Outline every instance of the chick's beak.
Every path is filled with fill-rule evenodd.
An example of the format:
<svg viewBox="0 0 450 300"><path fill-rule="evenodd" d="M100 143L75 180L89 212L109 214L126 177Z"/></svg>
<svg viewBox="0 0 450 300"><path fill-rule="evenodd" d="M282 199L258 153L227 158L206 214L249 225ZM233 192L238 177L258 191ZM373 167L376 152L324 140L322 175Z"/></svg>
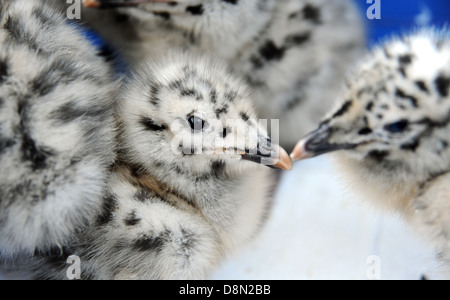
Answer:
<svg viewBox="0 0 450 300"><path fill-rule="evenodd" d="M83 0L83 3L85 7L96 8L104 8L115 7L132 6L136 6L140 4L152 2L174 2L171 0Z"/></svg>
<svg viewBox="0 0 450 300"><path fill-rule="evenodd" d="M291 155L292 160L295 161L303 160L339 150L355 148L358 145L354 144L344 143L342 144L330 143L329 139L334 131L327 125L322 125L316 130L308 135L297 144L293 151Z"/></svg>
<svg viewBox="0 0 450 300"><path fill-rule="evenodd" d="M246 153L242 154L242 159L265 165L266 166L283 170L292 170L293 166L292 161L290 157L284 149L278 145L272 143L270 139L264 138L260 138L257 148L246 151Z"/></svg>

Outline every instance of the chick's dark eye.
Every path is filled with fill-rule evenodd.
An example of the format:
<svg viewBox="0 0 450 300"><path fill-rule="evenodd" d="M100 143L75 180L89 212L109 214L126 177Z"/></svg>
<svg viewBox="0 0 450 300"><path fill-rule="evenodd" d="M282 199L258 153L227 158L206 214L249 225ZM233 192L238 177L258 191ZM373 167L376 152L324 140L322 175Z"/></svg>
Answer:
<svg viewBox="0 0 450 300"><path fill-rule="evenodd" d="M188 119L188 122L191 128L194 132L198 132L203 130L206 126L207 125L205 121L199 118L194 116L190 116Z"/></svg>
<svg viewBox="0 0 450 300"><path fill-rule="evenodd" d="M408 128L409 124L410 123L406 120L403 120L389 124L384 127L385 130L391 133L399 133L403 132Z"/></svg>

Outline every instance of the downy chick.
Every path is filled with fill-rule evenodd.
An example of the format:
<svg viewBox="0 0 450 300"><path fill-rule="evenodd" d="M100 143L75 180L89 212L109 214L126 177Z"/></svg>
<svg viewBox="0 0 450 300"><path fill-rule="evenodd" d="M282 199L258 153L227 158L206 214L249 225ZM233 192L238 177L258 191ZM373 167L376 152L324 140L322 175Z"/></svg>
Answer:
<svg viewBox="0 0 450 300"><path fill-rule="evenodd" d="M411 224L412 228L427 238L435 246L444 265L445 276L449 277L450 249L450 108L450 37L448 32L438 32L431 30L423 30L410 36L389 42L373 51L360 65L350 80L336 110L325 118L318 129L299 142L292 155L295 160L307 158L339 150L334 155L340 171L354 189L365 194L373 202L381 205L389 211L399 213Z"/></svg>
<svg viewBox="0 0 450 300"><path fill-rule="evenodd" d="M63 247L62 252L50 257L37 257L32 261L19 262L29 273L21 273L20 277L55 279L66 279L66 258L76 254L81 260L81 279L204 279L221 261L225 255L237 249L253 238L261 228L269 210L278 172L260 164L291 170L293 164L286 152L271 142L265 128L259 124L251 102L251 96L242 81L231 76L224 66L209 59L180 55L169 56L155 63L147 63L123 83L117 109L119 154L104 200L104 206L94 225L80 235L76 243Z"/></svg>
<svg viewBox="0 0 450 300"><path fill-rule="evenodd" d="M0 0L0 7L0 230L0 251L2 260L21 255L30 255L41 253L68 242L74 234L89 224L100 209L109 168L114 161L114 134L113 101L117 86L108 66L96 53L96 49L84 38L75 25L67 23L62 7L54 8L54 1Z"/></svg>

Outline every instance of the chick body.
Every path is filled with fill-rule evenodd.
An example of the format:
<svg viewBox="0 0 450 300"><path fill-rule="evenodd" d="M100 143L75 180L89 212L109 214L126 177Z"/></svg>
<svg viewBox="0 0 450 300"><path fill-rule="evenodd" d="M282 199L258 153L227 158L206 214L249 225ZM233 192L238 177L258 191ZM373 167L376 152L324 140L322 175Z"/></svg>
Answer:
<svg viewBox="0 0 450 300"><path fill-rule="evenodd" d="M292 155L296 160L336 151L334 155L339 170L352 188L361 193L374 204L383 207L386 211L399 214L410 224L412 229L427 238L436 248L442 261L448 277L450 243L448 238L450 230L450 196L448 187L450 167L450 140L449 135L450 125L450 40L448 32L428 29L419 31L401 39L395 39L376 49L357 67L334 111L323 120L319 128L308 136L298 144Z"/></svg>
<svg viewBox="0 0 450 300"><path fill-rule="evenodd" d="M106 185L109 166L114 162L113 105L114 97L117 87L109 67L100 57L96 56L96 50L73 25L68 24L64 17L62 7L54 8L53 1L1 0L0 5L0 222L0 250L3 260L19 255L30 255L56 247L69 241L74 233L88 225L100 209L103 189Z"/></svg>

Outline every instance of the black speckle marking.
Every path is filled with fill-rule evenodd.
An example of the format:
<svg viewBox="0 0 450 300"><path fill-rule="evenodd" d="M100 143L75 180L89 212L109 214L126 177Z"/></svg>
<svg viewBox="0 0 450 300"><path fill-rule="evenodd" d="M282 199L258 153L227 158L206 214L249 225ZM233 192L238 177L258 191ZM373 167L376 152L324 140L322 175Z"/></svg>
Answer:
<svg viewBox="0 0 450 300"><path fill-rule="evenodd" d="M215 111L217 119L219 119L222 114L227 114L228 112L229 107L227 106L225 106L223 107L215 110L217 111Z"/></svg>
<svg viewBox="0 0 450 300"><path fill-rule="evenodd" d="M418 108L418 100L414 96L408 95L402 90L401 89L397 89L396 92L396 96L399 98L405 99L410 101L411 105L416 108Z"/></svg>
<svg viewBox="0 0 450 300"><path fill-rule="evenodd" d="M296 12L289 14L288 18L289 20L294 19L298 17L300 13L299 12Z"/></svg>
<svg viewBox="0 0 450 300"><path fill-rule="evenodd" d="M314 6L310 4L307 4L303 9L303 16L305 20L308 20L316 24L321 24L321 13L319 8Z"/></svg>
<svg viewBox="0 0 450 300"><path fill-rule="evenodd" d="M23 159L31 162L32 169L35 171L43 169L47 166L47 160L49 156L54 155L51 151L43 149L38 147L33 139L26 133L24 133L23 136L21 151L22 150Z"/></svg>
<svg viewBox="0 0 450 300"><path fill-rule="evenodd" d="M196 97L196 92L194 90L190 89L184 89L180 91L181 93L179 94L183 97Z"/></svg>
<svg viewBox="0 0 450 300"><path fill-rule="evenodd" d="M178 81L175 81L169 84L169 88L171 89L175 89L179 90L183 89L183 84L181 80L176 80Z"/></svg>
<svg viewBox="0 0 450 300"><path fill-rule="evenodd" d="M217 91L214 89L213 88L210 92L210 101L214 104L218 103L217 102Z"/></svg>
<svg viewBox="0 0 450 300"><path fill-rule="evenodd" d="M146 117L142 117L140 123L147 129L151 131L154 131L158 132L159 131L163 131L167 130L167 126L163 124L161 125L159 125L156 123L150 118Z"/></svg>
<svg viewBox="0 0 450 300"><path fill-rule="evenodd" d="M307 42L311 38L311 34L309 32L303 33L286 36L285 43L287 47L298 46L299 46Z"/></svg>
<svg viewBox="0 0 450 300"><path fill-rule="evenodd" d="M56 86L56 82L50 77L45 73L43 73L32 81L31 83L31 87L34 92L40 96L44 96L48 94L53 91Z"/></svg>
<svg viewBox="0 0 450 300"><path fill-rule="evenodd" d="M370 152L369 151L368 158L374 160L379 163L383 162L386 158L387 157L388 157L390 153L387 151L382 151L374 150Z"/></svg>
<svg viewBox="0 0 450 300"><path fill-rule="evenodd" d="M4 23L3 28L9 31L10 35L14 38L18 40L20 40L21 34L20 35L21 31L20 30L21 24L17 24L19 23L19 20L15 19L10 15L9 14L6 18L6 22Z"/></svg>
<svg viewBox="0 0 450 300"><path fill-rule="evenodd" d="M371 111L372 111L374 107L374 103L373 102L369 102L366 107L366 110L370 112Z"/></svg>
<svg viewBox="0 0 450 300"><path fill-rule="evenodd" d="M200 37L196 36L195 32L192 30L193 31L185 32L183 34L189 41L192 45L194 45L198 42L199 38Z"/></svg>
<svg viewBox="0 0 450 300"><path fill-rule="evenodd" d="M214 161L211 166L212 171L216 178L224 174L225 169L226 165L223 161Z"/></svg>
<svg viewBox="0 0 450 300"><path fill-rule="evenodd" d="M211 174L207 173L206 173L204 174L203 174L199 176L197 176L195 180L196 180L196 183L200 183L202 182L209 181L211 178Z"/></svg>
<svg viewBox="0 0 450 300"><path fill-rule="evenodd" d="M60 121L64 123L68 123L73 121L79 118L93 118L96 120L102 120L109 115L106 113L105 108L101 107L89 108L91 109L77 107L75 103L70 102L61 106L55 110L51 112L50 117L53 119Z"/></svg>
<svg viewBox="0 0 450 300"><path fill-rule="evenodd" d="M289 101L286 106L286 111L289 111L295 108L301 104L302 102L303 104L303 98L299 97L295 97Z"/></svg>
<svg viewBox="0 0 450 300"><path fill-rule="evenodd" d="M224 2L235 5L238 4L239 0L221 0Z"/></svg>
<svg viewBox="0 0 450 300"><path fill-rule="evenodd" d="M111 48L106 45L104 45L97 54L97 55L101 57L107 62L111 62L115 60L116 54Z"/></svg>
<svg viewBox="0 0 450 300"><path fill-rule="evenodd" d="M139 188L134 195L134 199L140 202L144 202L149 201L152 197L153 196L149 190L143 188Z"/></svg>
<svg viewBox="0 0 450 300"><path fill-rule="evenodd" d="M260 58L256 56L252 56L250 60L250 61L255 69L260 69L264 67L264 63L263 62Z"/></svg>
<svg viewBox="0 0 450 300"><path fill-rule="evenodd" d="M372 133L373 131L371 129L367 127L368 128L364 128L362 129L357 133L360 135L368 135Z"/></svg>
<svg viewBox="0 0 450 300"><path fill-rule="evenodd" d="M96 224L99 226L108 224L110 222L114 219L114 214L118 207L118 203L116 198L113 195L109 194L103 198L103 202L102 206L101 213L97 218L97 220Z"/></svg>
<svg viewBox="0 0 450 300"><path fill-rule="evenodd" d="M16 141L11 139L6 139L0 138L0 154L1 154L9 148L15 145L16 143Z"/></svg>
<svg viewBox="0 0 450 300"><path fill-rule="evenodd" d="M35 140L33 140L28 130L26 125L28 118L28 107L25 101L20 101L17 107L17 111L21 119L19 129L22 135L22 143L21 145L22 159L31 163L31 167L33 171L37 171L43 169L47 166L47 158L53 155L52 151L43 147L38 147Z"/></svg>
<svg viewBox="0 0 450 300"><path fill-rule="evenodd" d="M195 90L191 89L181 89L180 94L183 97L190 97L194 98L198 101L199 101L203 100L203 96Z"/></svg>
<svg viewBox="0 0 450 300"><path fill-rule="evenodd" d="M30 82L31 88L35 94L37 94L40 96L44 96L52 92L55 88L61 84L70 84L75 80L79 78L86 78L86 76L77 70L73 61L71 60L57 60L52 63L43 71L39 74Z"/></svg>
<svg viewBox="0 0 450 300"><path fill-rule="evenodd" d="M425 82L423 81L415 81L415 85L422 91L426 93L429 93L429 90Z"/></svg>
<svg viewBox="0 0 450 300"><path fill-rule="evenodd" d="M170 13L166 12L153 12L154 15L162 18L165 20L170 20L171 18L171 17Z"/></svg>
<svg viewBox="0 0 450 300"><path fill-rule="evenodd" d="M136 165L130 164L129 166L131 174L132 174L132 176L136 177L140 177L142 174L143 173L140 167Z"/></svg>
<svg viewBox="0 0 450 300"><path fill-rule="evenodd" d="M332 118L336 118L341 116L345 114L351 107L353 103L349 100L350 101L346 101L343 105L332 117Z"/></svg>
<svg viewBox="0 0 450 300"><path fill-rule="evenodd" d="M7 79L8 75L8 65L6 61L0 61L0 84L4 83Z"/></svg>
<svg viewBox="0 0 450 300"><path fill-rule="evenodd" d="M222 136L224 139L229 135L227 134L231 133L231 128L227 127L223 129L223 133Z"/></svg>
<svg viewBox="0 0 450 300"><path fill-rule="evenodd" d="M449 94L450 82L450 78L448 77L440 76L435 80L435 84L437 89L439 93L442 97L447 97Z"/></svg>
<svg viewBox="0 0 450 300"><path fill-rule="evenodd" d="M166 243L170 234L170 232L164 232L160 234L162 235L156 236L151 236L145 235L141 238L133 242L132 247L135 250L142 252L152 251L156 251L158 253L162 251Z"/></svg>
<svg viewBox="0 0 450 300"><path fill-rule="evenodd" d="M178 238L179 250L176 254L180 255L188 262L193 252L193 249L197 240L195 233L191 231L184 228L181 228L181 235L179 239Z"/></svg>
<svg viewBox="0 0 450 300"><path fill-rule="evenodd" d="M364 116L363 119L362 119L365 126L369 127L369 122L367 116Z"/></svg>
<svg viewBox="0 0 450 300"><path fill-rule="evenodd" d="M412 56L409 54L405 55L403 55L399 57L399 63L402 65L408 65L412 63Z"/></svg>
<svg viewBox="0 0 450 300"><path fill-rule="evenodd" d="M401 149L404 150L415 152L420 145L420 141L418 140L413 140L415 141L401 145Z"/></svg>
<svg viewBox="0 0 450 300"><path fill-rule="evenodd" d="M32 12L33 16L38 19L42 24L49 25L55 25L55 18L48 14L46 10L43 10L38 8L34 8Z"/></svg>
<svg viewBox="0 0 450 300"><path fill-rule="evenodd" d="M440 156L444 150L445 151L448 148L449 144L448 142L444 140L440 140L440 148L435 150L435 153Z"/></svg>
<svg viewBox="0 0 450 300"><path fill-rule="evenodd" d="M273 41L268 41L260 48L259 52L263 58L264 58L269 61L274 60L280 60L284 57L286 49L284 47L282 48L277 47Z"/></svg>
<svg viewBox="0 0 450 300"><path fill-rule="evenodd" d="M160 102L159 95L161 88L159 85L152 85L152 87L150 89L150 101L154 106L158 106Z"/></svg>
<svg viewBox="0 0 450 300"><path fill-rule="evenodd" d="M193 15L203 15L204 11L204 9L203 5L199 5L195 6L188 6L185 10Z"/></svg>
<svg viewBox="0 0 450 300"><path fill-rule="evenodd" d="M240 115L243 121L244 120L246 122L248 122L250 118L245 112L241 112Z"/></svg>
<svg viewBox="0 0 450 300"><path fill-rule="evenodd" d="M134 226L138 225L141 221L141 219L137 217L137 213L136 211L132 211L132 212L128 214L126 218L124 220L124 224L127 226Z"/></svg>

